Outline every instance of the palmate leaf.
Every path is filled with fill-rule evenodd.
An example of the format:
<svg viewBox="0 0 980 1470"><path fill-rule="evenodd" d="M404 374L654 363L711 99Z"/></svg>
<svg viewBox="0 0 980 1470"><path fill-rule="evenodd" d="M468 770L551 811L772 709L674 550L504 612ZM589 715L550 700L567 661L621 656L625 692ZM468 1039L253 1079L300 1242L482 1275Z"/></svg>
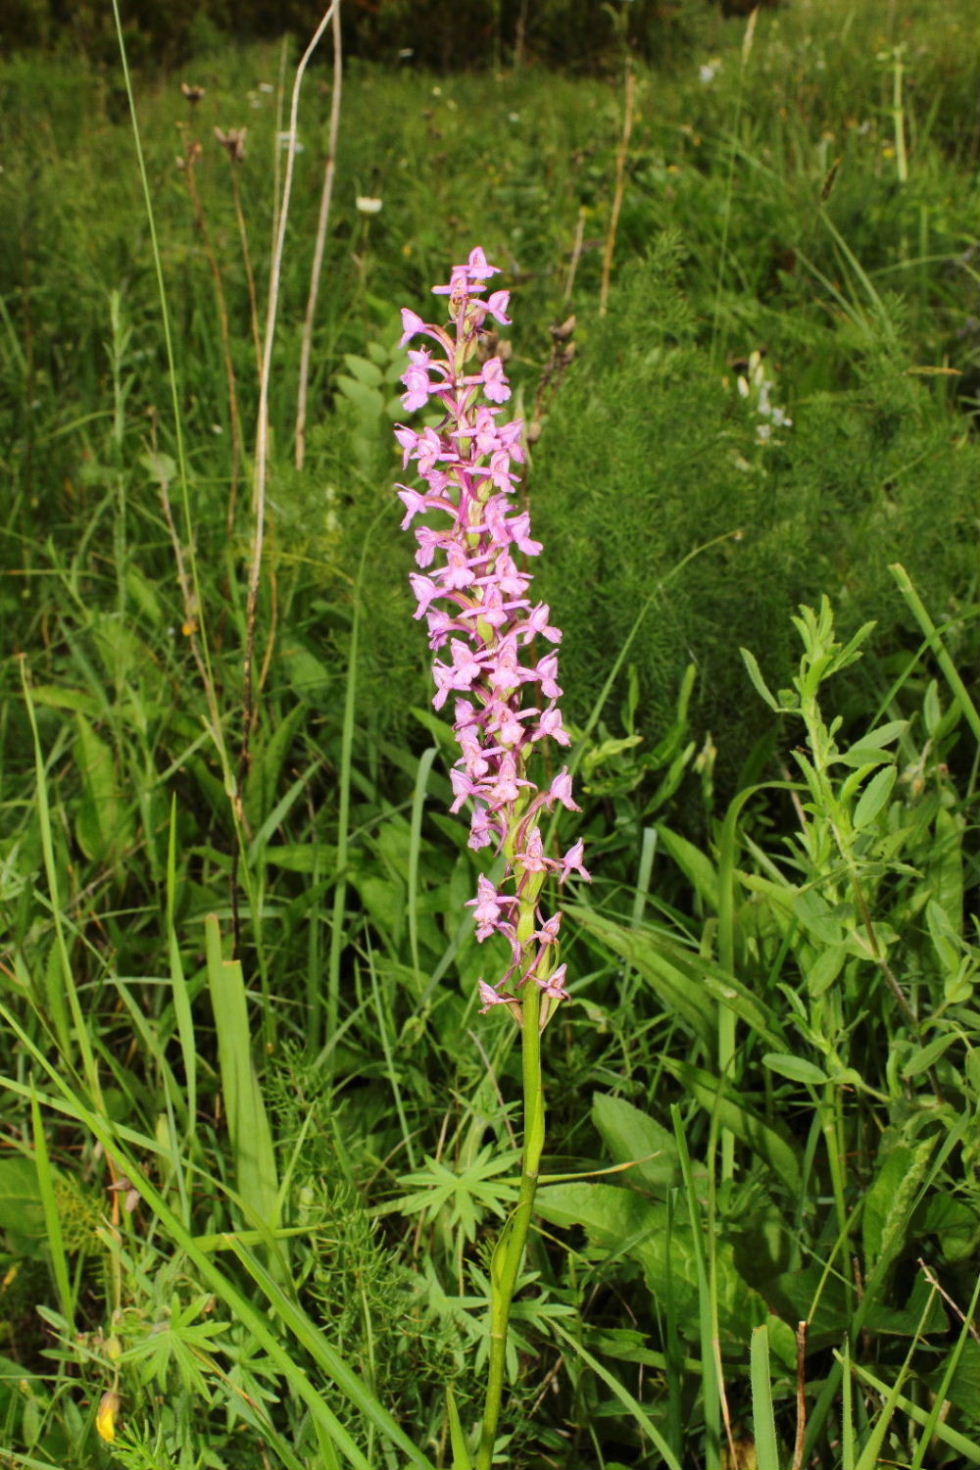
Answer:
<svg viewBox="0 0 980 1470"><path fill-rule="evenodd" d="M206 1293L184 1305L175 1297L171 1303L169 1314L160 1320L146 1324L145 1335L129 1345L121 1355L121 1361L141 1364L141 1380L145 1385L155 1380L161 1389L166 1389L172 1370L177 1373L184 1387L210 1400L210 1394L205 1369L211 1365L210 1353L214 1345L213 1340L226 1332L231 1324L227 1321L197 1321L201 1314L213 1306L213 1297Z"/></svg>
<svg viewBox="0 0 980 1470"><path fill-rule="evenodd" d="M467 1241L474 1241L483 1213L489 1211L501 1219L518 1198L516 1180L519 1170L519 1155L516 1150L498 1151L487 1145L460 1174L438 1160L427 1155L424 1169L399 1176L399 1185L415 1187L416 1192L401 1196L385 1205L377 1213L423 1214L431 1224L444 1209L448 1208L451 1227L462 1229ZM500 1180L499 1175L510 1172L515 1182Z"/></svg>

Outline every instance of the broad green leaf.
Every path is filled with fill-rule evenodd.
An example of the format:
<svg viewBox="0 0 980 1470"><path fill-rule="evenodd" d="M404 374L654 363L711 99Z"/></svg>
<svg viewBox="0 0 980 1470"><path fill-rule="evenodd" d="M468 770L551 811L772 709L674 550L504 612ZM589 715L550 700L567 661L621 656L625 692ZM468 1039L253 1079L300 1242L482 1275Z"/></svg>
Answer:
<svg viewBox="0 0 980 1470"><path fill-rule="evenodd" d="M902 1068L901 1074L903 1079L908 1080L926 1071L956 1042L962 1040L959 1032L951 1029L933 1038L931 1042L914 1050Z"/></svg>
<svg viewBox="0 0 980 1470"><path fill-rule="evenodd" d="M866 1193L862 1219L863 1239L866 1269L869 1274L875 1266L896 1256L903 1246L911 1222L913 1205L936 1144L936 1137L928 1138L913 1148L904 1144L888 1145L887 1134L879 1148L878 1171Z"/></svg>
<svg viewBox="0 0 980 1470"><path fill-rule="evenodd" d="M889 1294L885 1299L879 1298L869 1304L862 1323L863 1330L870 1333L913 1337L919 1332L923 1335L948 1333L948 1320L940 1299L920 1273L914 1280L912 1290L903 1306L899 1307L889 1304L895 1299Z"/></svg>
<svg viewBox="0 0 980 1470"><path fill-rule="evenodd" d="M933 1235L938 1237L944 1258L951 1263L970 1258L975 1253L980 1233L980 1220L974 1207L965 1200L948 1193L931 1195L916 1211L912 1223L912 1231L916 1236Z"/></svg>
<svg viewBox="0 0 980 1470"><path fill-rule="evenodd" d="M86 857L101 865L112 866L134 842L133 812L121 795L113 748L100 737L84 714L79 711L77 718L76 758L82 780L82 797L75 826L77 839Z"/></svg>
<svg viewBox="0 0 980 1470"><path fill-rule="evenodd" d="M648 1115L627 1101L609 1094L597 1093L593 1095L592 1114L593 1121L614 1161L621 1164L636 1160L643 1160L623 1176L626 1183L645 1186L659 1193L679 1181L676 1143L672 1134Z"/></svg>
<svg viewBox="0 0 980 1470"><path fill-rule="evenodd" d="M592 1244L607 1251L612 1259L627 1255L641 1266L648 1286L661 1306L668 1301L682 1333L690 1342L698 1341L698 1278L695 1247L689 1222L672 1218L667 1204L645 1200L631 1190L605 1184L575 1183L541 1187L536 1195L536 1210L544 1219L564 1228L582 1226ZM731 1243L719 1240L715 1256L716 1286L719 1320L725 1339L743 1343L752 1327L766 1318L765 1304L735 1268Z"/></svg>
<svg viewBox="0 0 980 1470"><path fill-rule="evenodd" d="M96 719L103 705L91 695L77 689L53 685L39 685L32 688L32 698L37 705L59 709L69 709L86 714Z"/></svg>
<svg viewBox="0 0 980 1470"><path fill-rule="evenodd" d="M838 944L828 948L821 949L813 963L805 966L807 989L812 997L817 998L825 994L837 978L848 956L848 948L843 944Z"/></svg>
<svg viewBox="0 0 980 1470"><path fill-rule="evenodd" d="M935 899L930 899L926 906L926 920L935 953L940 961L944 977L958 974L962 957L961 950L961 942L949 919L947 912Z"/></svg>
<svg viewBox="0 0 980 1470"><path fill-rule="evenodd" d="M289 683L300 698L314 704L321 703L335 676L327 666L294 636L284 640L279 652Z"/></svg>
<svg viewBox="0 0 980 1470"><path fill-rule="evenodd" d="M933 900L944 910L950 930L957 935L962 935L964 904L963 842L966 824L962 814L940 806L935 815L934 836L927 873L932 890Z"/></svg>
<svg viewBox="0 0 980 1470"><path fill-rule="evenodd" d="M968 1336L962 1346L958 1363L950 1381L946 1386L945 1396L949 1403L953 1404L975 1435L980 1423L980 1344ZM941 1387L946 1365L941 1360L932 1371L921 1375L932 1392L937 1392ZM980 1444L974 1443L969 1463L980 1465Z"/></svg>
<svg viewBox="0 0 980 1470"><path fill-rule="evenodd" d="M299 873L331 872L336 864L336 848L330 844L307 842L297 843L271 844L262 849L262 859L264 864Z"/></svg>
<svg viewBox="0 0 980 1470"><path fill-rule="evenodd" d="M35 1238L43 1237L45 1230L43 1206L36 1165L33 1159L23 1155L12 1155L0 1159L0 1231L7 1231L16 1236Z"/></svg>

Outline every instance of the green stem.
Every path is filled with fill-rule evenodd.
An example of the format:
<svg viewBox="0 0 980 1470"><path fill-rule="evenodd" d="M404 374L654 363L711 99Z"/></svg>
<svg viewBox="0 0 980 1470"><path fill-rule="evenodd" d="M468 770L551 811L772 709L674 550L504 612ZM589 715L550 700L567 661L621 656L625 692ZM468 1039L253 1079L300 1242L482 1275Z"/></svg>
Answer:
<svg viewBox="0 0 980 1470"><path fill-rule="evenodd" d="M491 1470L505 1380L507 1335L512 1301L523 1259L531 1222L545 1132L544 1104L541 1065L541 1042L540 1023L541 991L532 977L526 984L522 998L522 1061L524 1104L524 1140L519 1199L515 1210L504 1226L491 1263L490 1360L482 1432L475 1470Z"/></svg>

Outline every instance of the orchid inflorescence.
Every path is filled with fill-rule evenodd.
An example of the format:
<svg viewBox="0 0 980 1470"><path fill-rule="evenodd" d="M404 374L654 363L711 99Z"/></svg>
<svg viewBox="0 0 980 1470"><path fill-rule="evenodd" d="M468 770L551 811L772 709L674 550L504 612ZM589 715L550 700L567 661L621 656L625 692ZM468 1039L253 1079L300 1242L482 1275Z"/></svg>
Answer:
<svg viewBox="0 0 980 1470"><path fill-rule="evenodd" d="M409 413L437 403L445 415L438 427L396 427L405 467L414 460L426 490L397 487L405 509L403 528L430 510L449 517L449 525L416 525L418 571L410 579L417 602L416 618L427 620L436 686L436 710L454 694L454 729L461 753L452 771L453 812L473 801L469 845L476 850L495 843L508 864L499 884L481 875L473 906L478 940L500 933L511 946L511 964L495 986L479 981L484 1012L502 1002L522 1016L516 992L532 980L547 999L541 1021L565 998L566 965L557 963L561 913L545 919L537 902L548 874L556 874L561 885L574 873L588 880L579 840L558 860L545 854L539 819L558 805L578 812L566 766L540 791L527 773L532 750L547 738L564 747L571 743L559 710L558 659L553 647L538 658L532 648L538 638L556 646L563 635L551 624L549 607L528 598L532 578L514 556L536 557L542 544L532 539L529 513L512 505L518 479L511 467L524 463L523 421L498 422L511 392L500 355L489 355L496 336L485 324L508 325L509 291L494 291L484 300L487 281L498 272L477 247L464 265L454 266L449 284L432 290L449 298L451 330L428 323L404 308L402 346L423 335L438 346L410 350L403 405Z"/></svg>

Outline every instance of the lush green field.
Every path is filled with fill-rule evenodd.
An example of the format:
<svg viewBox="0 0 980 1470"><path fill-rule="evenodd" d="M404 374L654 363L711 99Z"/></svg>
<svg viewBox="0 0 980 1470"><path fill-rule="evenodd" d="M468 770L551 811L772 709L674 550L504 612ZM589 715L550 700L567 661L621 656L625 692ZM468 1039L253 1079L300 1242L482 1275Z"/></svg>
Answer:
<svg viewBox="0 0 980 1470"><path fill-rule="evenodd" d="M800 0L746 24L691 5L661 71L614 66L605 80L494 70L439 76L350 65L344 74L336 173L312 343L304 464L295 452L304 329L333 92L328 35L302 86L294 172L288 162L290 90L302 45L207 52L180 77L134 77L135 134L124 68L21 56L0 64L0 471L2 475L0 778L0 1467L466 1470L483 1398L492 1247L517 1197L522 1123L520 1033L500 1007L481 1016L477 982L507 957L477 943L469 902L488 863L450 813L451 721L433 710L429 653L408 586L413 547L399 526L400 308L432 312L431 286L481 244L511 291L513 403L532 428L523 488L543 550L533 569L559 627L565 715L575 776L582 815L562 814L563 845L583 837L593 882L564 894L563 952L572 996L543 1035L547 1138L533 1233L514 1310L499 1464L515 1469L954 1470L980 1463L976 786L980 718L972 690L977 651L976 22L973 5ZM282 262L273 257L288 184Z"/></svg>

